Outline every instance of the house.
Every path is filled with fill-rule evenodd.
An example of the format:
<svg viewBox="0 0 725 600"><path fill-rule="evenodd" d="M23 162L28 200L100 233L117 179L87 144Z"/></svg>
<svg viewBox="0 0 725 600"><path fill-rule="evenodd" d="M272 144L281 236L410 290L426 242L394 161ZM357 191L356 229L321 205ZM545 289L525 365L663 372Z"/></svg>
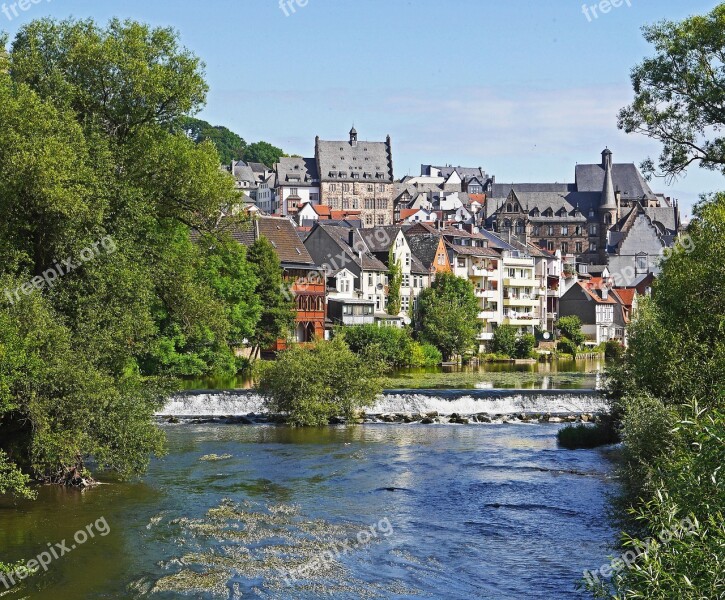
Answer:
<svg viewBox="0 0 725 600"><path fill-rule="evenodd" d="M320 203L320 186L316 160L311 158L282 157L275 166L277 186L276 190L277 204L275 212L285 216L295 216L307 204L314 206Z"/></svg>
<svg viewBox="0 0 725 600"><path fill-rule="evenodd" d="M366 230L340 226L318 221L313 226L304 243L309 253L320 266L320 270L326 281L328 301L336 301L343 306L360 306L357 302L338 302L342 300L365 300L364 306L372 303L375 323L388 322L392 319L385 312L388 267L372 254L366 238L370 233ZM396 324L402 320L395 317Z"/></svg>
<svg viewBox="0 0 725 600"><path fill-rule="evenodd" d="M436 232L409 233L409 230L405 232L406 239L413 255L430 273L431 282L435 279L435 275L442 272L451 272L451 265L446 246L442 235Z"/></svg>
<svg viewBox="0 0 725 600"><path fill-rule="evenodd" d="M334 210L359 210L364 227L391 225L393 221L394 183L392 149L390 136L383 142L358 141L358 132L352 127L347 141L323 141L317 136L315 142L315 158L320 184L320 203Z"/></svg>
<svg viewBox="0 0 725 600"><path fill-rule="evenodd" d="M598 345L613 339L624 343L630 308L623 304L625 300L613 290L612 282L599 278L593 278L589 281L579 281L559 299L560 317L573 316L579 317L582 323L582 330L589 340Z"/></svg>
<svg viewBox="0 0 725 600"><path fill-rule="evenodd" d="M317 339L324 339L326 316L326 295L325 282L319 275L319 268L299 237L292 222L286 218L263 216L256 216L249 227L231 232L235 240L248 247L261 237L265 237L274 247L282 266L284 280L289 286L295 300L296 308L295 330L292 337L294 341L302 343L311 342ZM285 349L285 340L280 340L275 350Z"/></svg>

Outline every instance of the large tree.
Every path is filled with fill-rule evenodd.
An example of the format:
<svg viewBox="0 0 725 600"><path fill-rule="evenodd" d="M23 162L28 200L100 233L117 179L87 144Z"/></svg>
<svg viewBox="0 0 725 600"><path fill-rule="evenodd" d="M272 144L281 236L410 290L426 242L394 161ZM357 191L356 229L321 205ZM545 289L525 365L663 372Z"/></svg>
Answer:
<svg viewBox="0 0 725 600"><path fill-rule="evenodd" d="M619 117L619 127L629 133L634 132L642 133L662 143L662 150L656 165L650 158L642 165L647 174L657 173L672 178L683 174L689 165L697 163L704 168L725 173L725 137L721 134L725 120L725 13L725 4L720 4L710 13L704 16L695 16L680 22L663 21L643 29L645 39L654 46L655 54L634 68L631 77L636 97L631 105L621 110Z"/></svg>
<svg viewBox="0 0 725 600"><path fill-rule="evenodd" d="M174 31L116 20L101 28L92 21L54 21L46 19L28 24L19 31L0 71L0 268L3 293L0 317L0 486L22 491L24 475L48 481L82 481L88 460L126 476L141 472L152 454L162 451L162 437L151 418L173 383L167 378L189 367L205 373L230 365L231 345L249 326L238 314L247 290L230 288L224 280L245 269L242 258L191 244L190 231L215 232L222 206L240 202L231 177L219 170L219 156L211 143L196 144L183 133L174 133L173 123L201 109L207 89L200 60L179 46ZM43 282L68 259L75 267ZM163 356L179 359L183 365L163 364Z"/></svg>
<svg viewBox="0 0 725 600"><path fill-rule="evenodd" d="M477 335L480 330L478 319L479 306L472 283L466 279L460 278L450 273L439 273L431 287L421 292L418 302L418 312L419 326L423 339L437 347L446 361L454 356L463 354L475 347Z"/></svg>
<svg viewBox="0 0 725 600"><path fill-rule="evenodd" d="M197 143L210 142L216 147L222 164L228 165L234 160L238 160L242 159L247 149L247 145L244 139L224 126L216 126L197 118L185 117L179 121L178 127L184 131L187 135Z"/></svg>
<svg viewBox="0 0 725 600"><path fill-rule="evenodd" d="M272 347L277 340L286 338L294 326L295 318L295 303L293 294L283 278L283 271L275 249L267 238L260 236L249 249L248 258L257 281L255 291L262 308L261 316L256 326L252 339L257 353L262 350Z"/></svg>
<svg viewBox="0 0 725 600"><path fill-rule="evenodd" d="M276 147L269 143L264 141L260 141L249 145L244 154L244 161L251 162L262 163L268 167L273 168L280 158L287 156L282 149Z"/></svg>

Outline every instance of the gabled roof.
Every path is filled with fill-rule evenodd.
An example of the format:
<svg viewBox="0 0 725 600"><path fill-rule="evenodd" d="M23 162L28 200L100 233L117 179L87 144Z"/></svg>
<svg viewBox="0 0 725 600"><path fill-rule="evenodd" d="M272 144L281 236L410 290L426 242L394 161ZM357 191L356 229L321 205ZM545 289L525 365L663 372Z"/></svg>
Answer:
<svg viewBox="0 0 725 600"><path fill-rule="evenodd" d="M413 255L425 268L429 269L434 265L440 243L441 236L432 233L430 234L406 235L406 239Z"/></svg>
<svg viewBox="0 0 725 600"><path fill-rule="evenodd" d="M369 230L363 230L329 224L322 222L318 222L313 230L314 231L319 228L340 248L351 261L363 270L385 272L389 269L383 263L372 255L368 245L368 234ZM352 235L353 246L350 245L350 235ZM365 237L362 235L365 231Z"/></svg>
<svg viewBox="0 0 725 600"><path fill-rule="evenodd" d="M286 218L258 216L250 223L245 225L244 229L236 229L231 232L234 239L248 247L261 237L268 239L273 246L283 266L293 267L303 265L315 269L315 263L300 238L293 224Z"/></svg>
<svg viewBox="0 0 725 600"><path fill-rule="evenodd" d="M311 158L285 157L281 157L276 166L277 180L279 186L304 187L319 185L316 182L319 178L317 171L317 165L315 159ZM299 181L292 181L295 179L299 179Z"/></svg>

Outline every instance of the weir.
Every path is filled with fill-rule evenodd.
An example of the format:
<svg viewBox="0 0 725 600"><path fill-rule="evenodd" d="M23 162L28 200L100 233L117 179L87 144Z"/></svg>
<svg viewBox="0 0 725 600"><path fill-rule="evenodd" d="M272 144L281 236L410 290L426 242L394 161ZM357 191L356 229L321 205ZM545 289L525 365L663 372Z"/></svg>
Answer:
<svg viewBox="0 0 725 600"><path fill-rule="evenodd" d="M594 389L564 390L528 390L501 389L495 390L385 390L374 406L366 410L367 414L414 413L422 414L436 412L441 415L462 414L482 414L501 415L549 413L553 415L573 415L603 412L607 410L606 398L602 392ZM265 412L264 399L259 393L247 390L221 391L200 391L182 392L171 397L163 409L156 414L161 417L203 417L244 416L253 413L258 415Z"/></svg>

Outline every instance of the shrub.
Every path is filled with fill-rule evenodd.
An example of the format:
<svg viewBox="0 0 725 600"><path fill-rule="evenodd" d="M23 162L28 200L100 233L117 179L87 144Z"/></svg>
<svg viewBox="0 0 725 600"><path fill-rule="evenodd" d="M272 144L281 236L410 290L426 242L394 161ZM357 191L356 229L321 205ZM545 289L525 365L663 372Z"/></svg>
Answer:
<svg viewBox="0 0 725 600"><path fill-rule="evenodd" d="M345 341L351 350L358 355L373 354L381 360L390 368L411 366L414 355L414 342L409 329L404 329L393 327L379 327L375 325L363 325L340 329Z"/></svg>
<svg viewBox="0 0 725 600"><path fill-rule="evenodd" d="M579 424L566 426L559 431L557 435L559 445L564 448L572 450L577 449L589 449L604 445L619 443L620 439L616 430L610 422L606 421L595 425Z"/></svg>
<svg viewBox="0 0 725 600"><path fill-rule="evenodd" d="M434 367L439 365L444 361L441 353L436 347L431 344L414 342L412 348L410 366L413 367Z"/></svg>
<svg viewBox="0 0 725 600"><path fill-rule="evenodd" d="M604 349L605 358L611 360L619 360L623 357L624 353L624 347L619 341L615 340L610 340L606 342Z"/></svg>
<svg viewBox="0 0 725 600"><path fill-rule="evenodd" d="M534 335L530 334L525 334L516 339L515 344L515 357L521 359L530 358L536 344L536 339Z"/></svg>
<svg viewBox="0 0 725 600"><path fill-rule="evenodd" d="M501 325L495 329L492 344L492 351L496 354L504 355L510 358L516 355L517 332L515 327L511 325Z"/></svg>
<svg viewBox="0 0 725 600"><path fill-rule="evenodd" d="M581 345L586 339L586 337L581 329L582 324L581 319L577 316L566 316L560 318L557 323L557 327L560 331L562 336L574 342L577 347Z"/></svg>
<svg viewBox="0 0 725 600"><path fill-rule="evenodd" d="M341 416L352 418L359 409L372 405L382 389L380 378L383 368L382 363L369 356L359 356L353 353L342 338L338 337L332 341L322 341L310 348L296 346L280 354L277 361L268 364L262 369L259 388L261 393L267 397L267 406L269 410L286 414L288 424L296 426L319 426L327 424L332 417Z"/></svg>
<svg viewBox="0 0 725 600"><path fill-rule="evenodd" d="M578 352L578 347L571 339L563 338L558 341L557 346L557 350L559 353L568 354L575 358Z"/></svg>

